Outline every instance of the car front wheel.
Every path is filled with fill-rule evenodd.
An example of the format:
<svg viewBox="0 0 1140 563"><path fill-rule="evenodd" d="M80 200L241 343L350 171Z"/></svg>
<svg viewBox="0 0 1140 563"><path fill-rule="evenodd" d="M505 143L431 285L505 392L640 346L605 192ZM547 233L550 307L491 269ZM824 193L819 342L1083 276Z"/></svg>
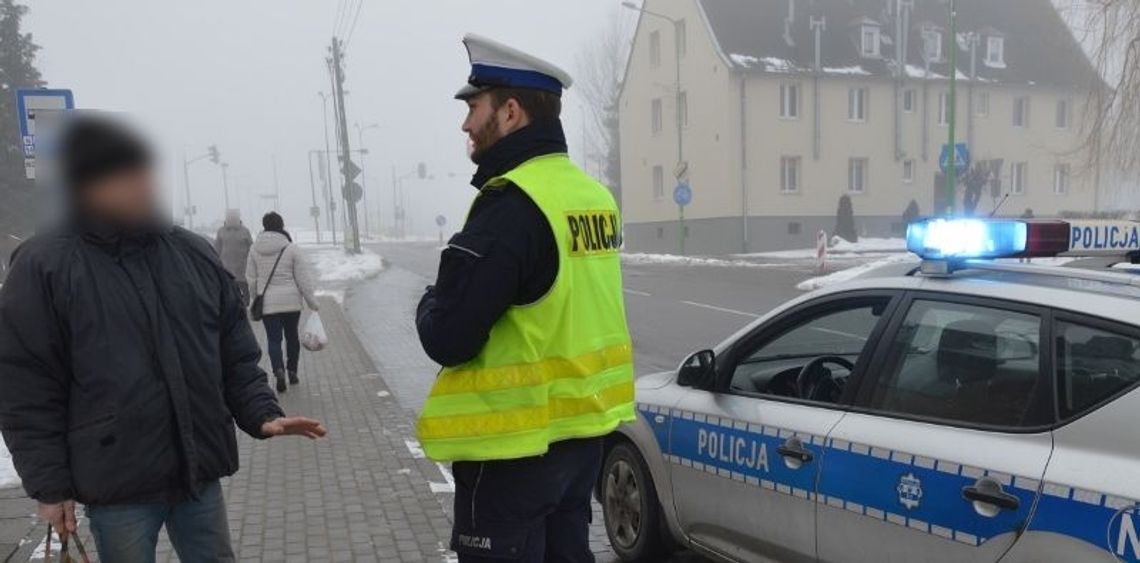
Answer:
<svg viewBox="0 0 1140 563"><path fill-rule="evenodd" d="M648 468L638 452L629 443L619 443L608 452L604 464L601 487L601 498L606 529L612 548L623 561L634 563L656 562L673 549L662 516L660 506Z"/></svg>

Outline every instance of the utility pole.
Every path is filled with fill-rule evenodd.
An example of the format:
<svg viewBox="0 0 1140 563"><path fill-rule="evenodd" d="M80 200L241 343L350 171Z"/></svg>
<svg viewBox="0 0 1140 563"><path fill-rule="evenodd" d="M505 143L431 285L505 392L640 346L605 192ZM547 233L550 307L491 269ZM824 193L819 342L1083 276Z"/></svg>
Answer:
<svg viewBox="0 0 1140 563"><path fill-rule="evenodd" d="M186 157L185 152L183 152L183 163L185 198L185 204L184 215L186 218L188 230L194 231L194 216L196 211L193 206L192 202L189 171L189 161Z"/></svg>
<svg viewBox="0 0 1140 563"><path fill-rule="evenodd" d="M367 196L366 177L366 173L362 171L361 176L362 200L362 205L364 209L364 230L366 234L371 233L369 221L369 210ZM361 168L365 170L364 160L368 152L364 147L364 132L373 129L379 128L379 125L374 123L362 127L358 122L355 126L358 132L360 152ZM378 214L377 219L378 230L381 223L380 218Z"/></svg>
<svg viewBox="0 0 1140 563"><path fill-rule="evenodd" d="M322 100L323 108L324 134L325 149L324 156L325 160L323 180L325 184L327 201L327 216L332 238L332 242L335 247L337 243L336 226L335 214L336 208L335 199L332 181L332 172L330 156L331 153L330 146L328 126L328 110L327 106L328 98L324 92L318 92Z"/></svg>
<svg viewBox="0 0 1140 563"><path fill-rule="evenodd" d="M231 209L230 204L230 196L228 182L228 171L229 163L221 162L220 166L222 170L223 188L225 209L227 212Z"/></svg>
<svg viewBox="0 0 1140 563"><path fill-rule="evenodd" d="M320 210L317 203L317 196L313 166L313 151L308 152L308 162L310 178L311 192L311 200L310 214L314 221L314 225L318 244L322 244L322 235L320 227Z"/></svg>
<svg viewBox="0 0 1140 563"><path fill-rule="evenodd" d="M342 164L341 169L344 176L344 197L347 203L347 210L349 225L352 231L352 240L349 248L352 253L360 254L360 232L358 222L356 203L360 200L362 189L354 181L361 171L352 161L344 97L344 76L342 64L341 42L334 36L332 40L332 62L334 89L334 108L336 112L338 121L340 151L342 156Z"/></svg>
<svg viewBox="0 0 1140 563"><path fill-rule="evenodd" d="M278 177L278 172L276 155L272 155L274 189L274 212L280 212L280 193Z"/></svg>
<svg viewBox="0 0 1140 563"><path fill-rule="evenodd" d="M947 215L953 215L955 211L955 206L957 175L956 120L957 48L957 23L956 0L949 0L950 51L949 60L950 85L948 102L949 132L949 149L950 153L949 164L946 174L946 181Z"/></svg>

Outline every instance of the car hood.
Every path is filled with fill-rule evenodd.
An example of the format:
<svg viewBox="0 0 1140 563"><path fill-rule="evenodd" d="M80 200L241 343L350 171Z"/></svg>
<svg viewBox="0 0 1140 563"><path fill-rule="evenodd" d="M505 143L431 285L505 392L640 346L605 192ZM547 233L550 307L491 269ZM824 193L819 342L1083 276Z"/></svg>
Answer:
<svg viewBox="0 0 1140 563"><path fill-rule="evenodd" d="M638 377L636 381L636 389L651 390L660 389L671 383L675 378L676 373L672 371L646 375Z"/></svg>

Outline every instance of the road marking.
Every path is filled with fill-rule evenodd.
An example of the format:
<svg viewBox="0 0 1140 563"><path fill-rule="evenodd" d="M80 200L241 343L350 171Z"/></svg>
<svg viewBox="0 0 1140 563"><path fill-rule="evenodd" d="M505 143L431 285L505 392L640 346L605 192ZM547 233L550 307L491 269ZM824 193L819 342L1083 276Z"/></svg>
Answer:
<svg viewBox="0 0 1140 563"><path fill-rule="evenodd" d="M646 292L638 291L630 289L624 289L624 292L629 294L641 296L648 297L652 296L652 294Z"/></svg>
<svg viewBox="0 0 1140 563"><path fill-rule="evenodd" d="M867 337L855 334L837 330L820 327L812 327L813 330L827 334L839 336L847 337L859 340L866 341Z"/></svg>
<svg viewBox="0 0 1140 563"><path fill-rule="evenodd" d="M728 313L753 318L759 318L760 315L752 313L731 309L690 301L682 301L682 303L693 306L721 312Z"/></svg>
<svg viewBox="0 0 1140 563"><path fill-rule="evenodd" d="M455 493L455 481L449 469L441 463L435 463L445 481L442 483L429 481L429 488L433 494ZM417 440L411 439L404 439L405 445L414 459L425 459L426 455L421 445Z"/></svg>

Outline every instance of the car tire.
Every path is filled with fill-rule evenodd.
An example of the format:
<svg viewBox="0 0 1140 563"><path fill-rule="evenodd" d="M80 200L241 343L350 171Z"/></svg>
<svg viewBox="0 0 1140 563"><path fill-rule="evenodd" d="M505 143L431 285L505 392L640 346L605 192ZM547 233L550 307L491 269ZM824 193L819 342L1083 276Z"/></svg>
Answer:
<svg viewBox="0 0 1140 563"><path fill-rule="evenodd" d="M612 548L622 561L633 563L659 562L677 548L667 529L651 475L644 460L632 445L626 442L619 442L608 451L603 467L600 488L600 500L602 505L606 531Z"/></svg>

